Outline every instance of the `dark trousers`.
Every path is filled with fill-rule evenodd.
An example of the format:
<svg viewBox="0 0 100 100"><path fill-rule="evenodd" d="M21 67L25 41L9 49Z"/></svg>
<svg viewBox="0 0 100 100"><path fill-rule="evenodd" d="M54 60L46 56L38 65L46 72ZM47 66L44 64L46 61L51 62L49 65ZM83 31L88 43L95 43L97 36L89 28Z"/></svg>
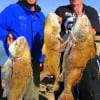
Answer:
<svg viewBox="0 0 100 100"><path fill-rule="evenodd" d="M40 67L39 63L33 63L32 66L34 79L34 83L38 88L40 84Z"/></svg>

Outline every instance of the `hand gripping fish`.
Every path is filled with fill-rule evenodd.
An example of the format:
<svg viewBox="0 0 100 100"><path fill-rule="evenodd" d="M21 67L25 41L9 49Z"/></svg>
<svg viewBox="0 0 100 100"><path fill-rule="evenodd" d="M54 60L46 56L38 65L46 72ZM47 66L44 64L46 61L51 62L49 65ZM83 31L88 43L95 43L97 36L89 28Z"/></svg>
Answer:
<svg viewBox="0 0 100 100"><path fill-rule="evenodd" d="M49 13L46 19L45 24L44 39L44 43L42 51L43 51L43 55L44 53L47 59L48 68L50 72L51 75L54 76L55 80L53 88L55 91L58 87L58 84L59 70L60 52L60 46L63 41L60 36L59 34L61 30L61 27L58 21L58 16L54 13Z"/></svg>
<svg viewBox="0 0 100 100"><path fill-rule="evenodd" d="M83 16L77 18L76 22L73 27L71 31L71 34L69 35L68 40L65 41L64 45L66 45L66 46L63 59L63 65L62 63L63 69L63 73L62 71L64 82L64 89L60 96L58 100L74 100L71 89L73 89L71 88L77 84L80 79L82 75L82 73L84 69L86 66L87 61L93 57L94 55L95 57L94 41L94 36L96 35L94 35L92 27L89 20L85 14L81 15Z"/></svg>
<svg viewBox="0 0 100 100"><path fill-rule="evenodd" d="M26 39L22 36L18 38L10 45L9 50L12 56L12 73L9 74L12 76L9 76L10 80L9 81L9 87L8 96L8 100L22 100L23 96L27 89L30 79L32 79L32 73L31 58L30 52ZM34 99L29 99L32 100Z"/></svg>

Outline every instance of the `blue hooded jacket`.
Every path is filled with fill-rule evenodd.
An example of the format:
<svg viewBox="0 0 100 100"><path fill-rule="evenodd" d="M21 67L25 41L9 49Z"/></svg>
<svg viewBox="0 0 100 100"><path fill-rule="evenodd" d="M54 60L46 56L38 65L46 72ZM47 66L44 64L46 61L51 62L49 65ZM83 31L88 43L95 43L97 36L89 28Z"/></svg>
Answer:
<svg viewBox="0 0 100 100"><path fill-rule="evenodd" d="M13 4L9 6L2 11L0 15L0 40L2 40L4 44L5 48L6 51L9 56L8 46L7 41L6 42L8 34L11 33L13 35L14 39L15 39L20 36L24 36L27 40L29 45L32 57L33 62L43 62L44 60L44 58L42 54L43 37L44 35L44 25L45 17L43 13L42 13L40 8L35 11L31 11L27 6L18 4L19 3Z"/></svg>

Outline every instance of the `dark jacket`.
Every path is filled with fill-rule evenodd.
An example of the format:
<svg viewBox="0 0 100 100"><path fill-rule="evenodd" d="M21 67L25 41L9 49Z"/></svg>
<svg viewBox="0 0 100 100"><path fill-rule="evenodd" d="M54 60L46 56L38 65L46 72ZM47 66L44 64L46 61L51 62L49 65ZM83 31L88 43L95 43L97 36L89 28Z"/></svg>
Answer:
<svg viewBox="0 0 100 100"><path fill-rule="evenodd" d="M92 27L96 30L97 34L100 34L100 24L97 11L93 8L89 6L85 5L83 5L83 11L88 17L92 25ZM71 6L72 5L68 5L66 6L60 6L60 7L56 9L55 13L61 17L62 17L63 21L62 24L61 28L62 27L61 35L62 37L65 33L65 28L64 24L67 17L66 12L73 13L74 13L74 11Z"/></svg>

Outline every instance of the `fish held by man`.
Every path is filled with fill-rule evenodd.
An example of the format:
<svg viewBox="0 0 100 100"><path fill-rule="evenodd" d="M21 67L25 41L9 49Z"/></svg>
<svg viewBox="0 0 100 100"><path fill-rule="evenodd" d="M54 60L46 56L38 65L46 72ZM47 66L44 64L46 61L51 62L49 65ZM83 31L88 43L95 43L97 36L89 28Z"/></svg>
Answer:
<svg viewBox="0 0 100 100"><path fill-rule="evenodd" d="M10 79L8 95L8 100L22 100L23 97L26 90L28 86L29 80L31 79L32 75L32 70L31 61L31 57L29 47L27 42L25 38L25 37L22 36L18 38L10 45L9 50L11 54L12 58L11 56L12 62L12 73L8 74L10 75L9 77Z"/></svg>
<svg viewBox="0 0 100 100"><path fill-rule="evenodd" d="M80 79L82 75L82 72L86 66L86 64L88 61L90 59L95 56L94 41L94 32L91 25L89 20L87 16L84 13L82 16L78 17L75 24L74 25L68 38L65 42L64 45L66 45L66 46L63 59L63 65L62 63L63 69L62 73L63 75L64 85L64 89L60 96L59 96L58 100L74 100L74 98L72 94L72 87L76 85Z"/></svg>
<svg viewBox="0 0 100 100"><path fill-rule="evenodd" d="M45 23L44 38L44 43L43 48L42 50L44 55L46 56L47 60L48 68L50 72L50 74L54 77L55 81L53 85L53 90L57 90L59 86L58 85L59 74L59 70L60 54L60 46L63 41L59 34L61 30L61 27L59 22L58 21L58 16L54 13L49 13L46 19Z"/></svg>

